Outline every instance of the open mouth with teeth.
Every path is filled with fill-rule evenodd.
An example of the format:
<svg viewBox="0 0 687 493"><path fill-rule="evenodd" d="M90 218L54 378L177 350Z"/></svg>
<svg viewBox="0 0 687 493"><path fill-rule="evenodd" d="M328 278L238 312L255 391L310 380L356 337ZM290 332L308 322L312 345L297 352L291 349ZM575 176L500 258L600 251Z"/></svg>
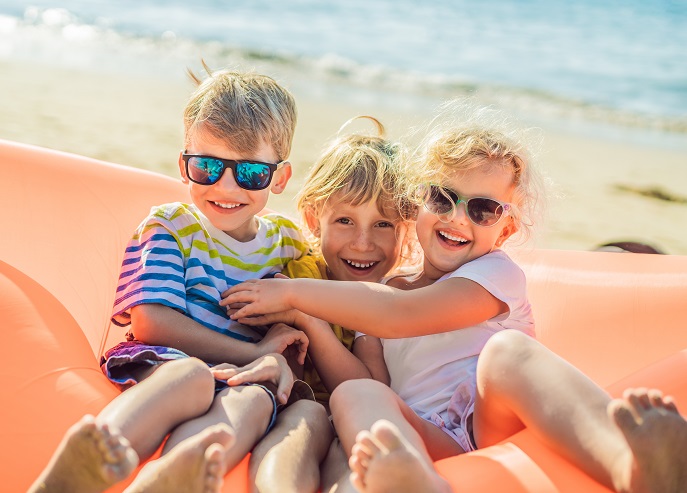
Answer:
<svg viewBox="0 0 687 493"><path fill-rule="evenodd" d="M444 243L451 246L463 246L468 244L471 241L457 234L453 234L446 231L441 230L437 232L437 237Z"/></svg>
<svg viewBox="0 0 687 493"><path fill-rule="evenodd" d="M234 209L239 207L243 205L244 204L236 203L223 203L211 201L209 201L214 207L226 210Z"/></svg>
<svg viewBox="0 0 687 493"><path fill-rule="evenodd" d="M345 259L343 259L346 264L356 270L365 271L369 270L379 263L378 261L373 261L363 262Z"/></svg>

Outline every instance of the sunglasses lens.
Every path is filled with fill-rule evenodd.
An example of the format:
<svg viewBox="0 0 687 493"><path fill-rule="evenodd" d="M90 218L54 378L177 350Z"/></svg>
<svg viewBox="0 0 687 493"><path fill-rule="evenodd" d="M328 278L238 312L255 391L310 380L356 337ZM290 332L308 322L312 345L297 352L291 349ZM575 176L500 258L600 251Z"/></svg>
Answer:
<svg viewBox="0 0 687 493"><path fill-rule="evenodd" d="M267 165L258 163L242 162L236 165L235 177L237 184L241 187L248 190L260 190L266 188L270 183L272 176L271 168Z"/></svg>
<svg viewBox="0 0 687 493"><path fill-rule="evenodd" d="M500 218L503 212L501 204L492 199L484 198L471 198L467 204L467 209L470 219L476 224L482 226L490 226L496 223Z"/></svg>
<svg viewBox="0 0 687 493"><path fill-rule="evenodd" d="M191 181L201 184L211 185L217 182L221 177L225 167L221 161L208 157L188 157L188 173Z"/></svg>
<svg viewBox="0 0 687 493"><path fill-rule="evenodd" d="M448 216L453 210L455 201L453 199L449 194L450 192L437 185L427 185L423 187L425 209L438 216Z"/></svg>

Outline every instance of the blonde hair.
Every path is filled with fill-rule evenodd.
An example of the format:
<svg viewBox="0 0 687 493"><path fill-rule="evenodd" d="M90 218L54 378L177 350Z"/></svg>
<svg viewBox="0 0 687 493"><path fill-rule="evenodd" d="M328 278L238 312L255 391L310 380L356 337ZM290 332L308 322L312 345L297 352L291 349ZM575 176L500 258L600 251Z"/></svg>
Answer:
<svg viewBox="0 0 687 493"><path fill-rule="evenodd" d="M335 138L329 143L319 158L310 169L304 185L296 197L297 207L306 225L308 213L318 219L330 198L356 206L373 201L380 212L388 216L397 215L404 223L414 220L416 207L410 197L410 185L401 167L401 163L405 150L401 144L388 141L384 138L385 128L376 118L369 116L358 116L344 123ZM367 119L373 123L378 135L358 134L341 135L342 130L352 122L359 119ZM402 250L402 258L409 257L412 249L412 235L407 235L405 244ZM313 238L312 244L315 251L319 250L318 238Z"/></svg>
<svg viewBox="0 0 687 493"><path fill-rule="evenodd" d="M420 146L411 164L414 180L417 184L429 181L440 181L455 174L486 166L502 166L513 172L514 191L511 203L514 207L512 217L518 230L517 237L524 241L532 236L535 223L541 218L545 194L544 180L533 163L533 158L526 144L531 138L526 135L527 131L518 130L499 112L490 108L476 108L463 100L445 103L442 107L442 115L431 123L432 128ZM466 106L472 113L467 116L461 116L461 123L457 124L455 118L446 120L446 113L464 113Z"/></svg>
<svg viewBox="0 0 687 493"><path fill-rule="evenodd" d="M189 70L189 76L198 86L191 96L184 111L185 148L189 145L192 134L200 128L226 143L229 148L241 153L247 153L255 150L263 143L270 145L275 151L280 161L287 159L290 153L292 141L297 119L295 100L289 92L268 76L248 72L244 73L225 70L213 71L203 62L208 77L202 80Z"/></svg>

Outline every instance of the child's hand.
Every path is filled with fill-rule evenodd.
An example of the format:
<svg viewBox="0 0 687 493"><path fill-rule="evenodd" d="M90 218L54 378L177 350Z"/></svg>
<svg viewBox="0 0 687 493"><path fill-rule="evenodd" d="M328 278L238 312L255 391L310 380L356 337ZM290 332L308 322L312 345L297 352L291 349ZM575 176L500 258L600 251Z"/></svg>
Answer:
<svg viewBox="0 0 687 493"><path fill-rule="evenodd" d="M263 315L259 315L242 318L235 320L244 325L253 326L267 326L278 323L283 323L293 327L297 326L299 319L304 315L297 310L293 309L282 312L277 312ZM242 307L232 305L232 306L227 309L227 313L230 317Z"/></svg>
<svg viewBox="0 0 687 493"><path fill-rule="evenodd" d="M309 343L308 338L304 332L295 329L283 323L279 323L272 326L261 341L256 344L264 354L271 353L276 353L283 354L290 346L294 346L298 353L297 360L300 365L304 364L306 354Z"/></svg>
<svg viewBox="0 0 687 493"><path fill-rule="evenodd" d="M214 377L220 380L226 380L228 385L235 386L247 383L272 382L277 386L277 393L276 397L281 404L286 404L294 383L294 376L285 358L280 354L268 354L259 358L247 365L242 367L238 367L228 364L217 365L211 369Z"/></svg>
<svg viewBox="0 0 687 493"><path fill-rule="evenodd" d="M292 281L283 276L270 279L248 280L229 289L222 293L221 306L234 307L241 307L231 315L232 320L238 320L249 317L287 311L293 308L288 299L290 292L289 287Z"/></svg>

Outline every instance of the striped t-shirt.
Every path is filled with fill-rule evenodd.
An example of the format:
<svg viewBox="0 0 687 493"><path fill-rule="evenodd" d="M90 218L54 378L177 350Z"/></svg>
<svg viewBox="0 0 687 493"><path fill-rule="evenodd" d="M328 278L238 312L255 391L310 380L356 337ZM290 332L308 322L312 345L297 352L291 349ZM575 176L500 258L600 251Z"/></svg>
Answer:
<svg viewBox="0 0 687 493"><path fill-rule="evenodd" d="M256 238L247 242L239 242L211 224L194 205L172 203L154 207L138 228L127 246L118 283L112 319L113 323L122 326L130 324L130 308L143 303L157 303L174 308L208 328L243 341L257 342L261 338L260 332L229 319L225 308L219 306L222 291L247 279L261 278L270 273L280 272L287 262L304 254L309 249L300 230L291 220L277 214L256 217L259 226Z"/></svg>

